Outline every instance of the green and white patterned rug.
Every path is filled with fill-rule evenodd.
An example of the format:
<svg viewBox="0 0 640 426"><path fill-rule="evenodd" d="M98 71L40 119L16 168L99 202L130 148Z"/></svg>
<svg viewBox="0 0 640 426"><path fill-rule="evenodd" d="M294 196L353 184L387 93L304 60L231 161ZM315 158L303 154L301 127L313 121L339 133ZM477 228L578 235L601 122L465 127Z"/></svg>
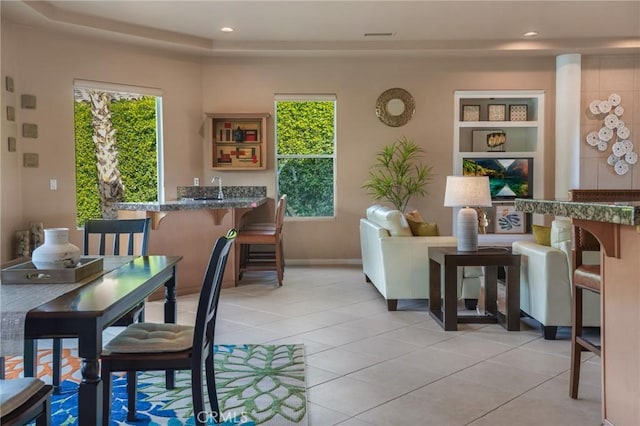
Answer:
<svg viewBox="0 0 640 426"><path fill-rule="evenodd" d="M224 425L304 426L308 425L303 345L215 345L215 361L217 392ZM176 388L168 391L164 383L164 372L144 372L139 374L138 387L137 422L131 423L126 422L126 375L113 377L112 425L162 425L177 426L194 424L194 416L191 398L190 372L180 370L176 375ZM52 399L52 425L73 425L77 423L77 384L79 380L79 371L72 371L70 375L66 373L61 395L54 395ZM7 362L7 369L12 371L7 377L15 376L22 368L21 360L14 359ZM38 354L40 363L46 362L50 355L50 349ZM48 371L44 371L45 380Z"/></svg>

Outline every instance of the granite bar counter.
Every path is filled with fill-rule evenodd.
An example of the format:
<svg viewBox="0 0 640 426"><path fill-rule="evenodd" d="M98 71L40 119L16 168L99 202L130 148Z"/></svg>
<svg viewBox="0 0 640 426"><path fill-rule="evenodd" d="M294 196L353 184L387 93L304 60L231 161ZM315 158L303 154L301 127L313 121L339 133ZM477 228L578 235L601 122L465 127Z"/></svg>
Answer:
<svg viewBox="0 0 640 426"><path fill-rule="evenodd" d="M262 186L239 187L235 186L222 187L224 199L218 199L219 186L177 187L178 200L162 202L119 203L115 204L119 218L151 218L152 229L149 238L149 254L178 255L183 256L183 260L178 267L178 294L187 294L199 292L211 250L216 239L220 236L225 235L229 228L240 228L244 215L262 206L267 207L266 187ZM229 255L223 281L223 287L233 287L236 283L234 250Z"/></svg>
<svg viewBox="0 0 640 426"><path fill-rule="evenodd" d="M604 202L585 202L515 199L515 209L519 211L568 217L572 220L573 224L591 232L601 243L601 265L602 287L601 297L602 389L602 417L604 425L627 426L636 426L640 424L640 203L636 201ZM567 369L571 363L567 359Z"/></svg>

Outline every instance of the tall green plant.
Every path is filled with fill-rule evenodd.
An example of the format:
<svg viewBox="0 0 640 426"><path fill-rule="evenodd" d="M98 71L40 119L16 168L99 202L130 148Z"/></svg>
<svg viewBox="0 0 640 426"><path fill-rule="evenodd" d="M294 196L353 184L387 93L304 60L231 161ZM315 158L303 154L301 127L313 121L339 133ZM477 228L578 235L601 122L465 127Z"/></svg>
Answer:
<svg viewBox="0 0 640 426"><path fill-rule="evenodd" d="M363 186L376 201L383 200L390 202L397 209L404 212L410 199L417 195L423 196L428 194L426 187L431 180L432 167L421 164L421 158L425 151L414 142L406 137L402 137L390 145L385 146L376 156L376 161L370 170L369 177Z"/></svg>

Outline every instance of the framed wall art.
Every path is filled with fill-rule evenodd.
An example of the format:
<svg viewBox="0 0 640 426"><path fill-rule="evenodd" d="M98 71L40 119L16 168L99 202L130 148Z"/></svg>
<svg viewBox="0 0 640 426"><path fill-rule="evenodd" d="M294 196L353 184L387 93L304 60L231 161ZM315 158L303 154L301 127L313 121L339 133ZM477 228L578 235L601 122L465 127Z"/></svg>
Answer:
<svg viewBox="0 0 640 426"><path fill-rule="evenodd" d="M528 121L528 109L527 105L509 105L509 121Z"/></svg>
<svg viewBox="0 0 640 426"><path fill-rule="evenodd" d="M506 121L506 105L502 104L489 104L488 107L488 121Z"/></svg>
<svg viewBox="0 0 640 426"><path fill-rule="evenodd" d="M495 233L501 233L505 234L510 233L524 233L526 228L525 225L525 216L523 212L516 211L513 205L498 205L495 209L496 216L495 223Z"/></svg>
<svg viewBox="0 0 640 426"><path fill-rule="evenodd" d="M479 121L480 119L480 106L478 105L463 105L462 108L462 121Z"/></svg>

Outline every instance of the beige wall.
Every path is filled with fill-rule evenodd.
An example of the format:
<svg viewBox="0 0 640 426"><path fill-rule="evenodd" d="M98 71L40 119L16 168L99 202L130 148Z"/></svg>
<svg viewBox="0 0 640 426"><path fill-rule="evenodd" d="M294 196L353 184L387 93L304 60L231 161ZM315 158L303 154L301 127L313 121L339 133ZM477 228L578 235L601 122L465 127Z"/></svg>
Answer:
<svg viewBox="0 0 640 426"><path fill-rule="evenodd" d="M156 88L163 91L165 156L165 180L167 196L175 198L176 186L191 184L193 169L200 169L202 164L202 144L199 130L202 120L201 97L201 66L198 60L156 53L144 49L63 36L10 24L2 21L2 76L11 75L15 82L15 93L5 101L15 105L17 128L10 129L2 134L2 261L13 257L12 241L15 230L25 229L31 221L43 222L46 227L67 227L75 229L75 175L73 107L73 80L80 79ZM37 139L24 139L18 132L23 122L37 123L39 135ZM22 168L22 155L25 151L39 153L40 163L39 168ZM20 94L31 94L37 96L37 110L24 110L19 107ZM18 153L6 153L6 137L10 133L17 135ZM76 230L71 235L72 242L81 246L81 233ZM49 191L49 179L57 179L58 191ZM7 93L3 90L3 106Z"/></svg>
<svg viewBox="0 0 640 426"><path fill-rule="evenodd" d="M38 123L40 136L37 140L25 140L18 136L18 153L6 153L6 132L17 131L2 120L2 260L12 258L13 231L26 227L30 221L43 221L46 227L63 226L73 228L75 217L72 83L75 78L158 88L164 92L165 184L168 199L175 199L175 186L189 185L196 176L207 182L214 174L209 168L201 132L203 112L273 112L274 93L334 93L338 100L337 218L329 220L298 220L285 223L287 258L308 260L355 259L360 258L358 220L372 200L361 188L377 150L401 136L413 138L427 150L427 163L433 166L434 177L429 196L412 201L411 208L418 208L428 219L438 223L443 234L451 233L451 210L442 206L445 177L452 172L453 90L541 89L546 91L545 168L545 197L553 194L555 57L501 58L234 58L211 58L204 61L130 46L69 37L2 23L2 76L13 75L16 85L13 99L3 90L2 104L15 103L23 92L38 96L38 108L34 112L16 109L18 126L25 121ZM386 127L375 117L375 102L383 90L400 86L413 94L417 112L408 124L399 128ZM226 185L267 185L269 196L274 197L273 149L270 145L268 171L220 172ZM21 167L23 152L40 153L40 167L35 170ZM48 186L51 178L58 179L58 191L49 191ZM80 232L72 234L72 242L80 243Z"/></svg>
<svg viewBox="0 0 640 426"><path fill-rule="evenodd" d="M618 93L622 99L621 104L624 108L624 113L621 118L631 131L630 139L635 145L634 151L640 155L640 55L631 56L619 56L591 56L583 57L582 62L581 99L583 112L581 119L580 166L580 187L586 189L640 189L640 163L633 166L627 174L620 176L615 173L614 168L608 165L606 161L611 152L612 140L607 151L601 152L586 143L585 138L589 132L599 130L603 124L601 116L595 117L589 113L589 103L594 100L603 100L608 98L611 93Z"/></svg>

